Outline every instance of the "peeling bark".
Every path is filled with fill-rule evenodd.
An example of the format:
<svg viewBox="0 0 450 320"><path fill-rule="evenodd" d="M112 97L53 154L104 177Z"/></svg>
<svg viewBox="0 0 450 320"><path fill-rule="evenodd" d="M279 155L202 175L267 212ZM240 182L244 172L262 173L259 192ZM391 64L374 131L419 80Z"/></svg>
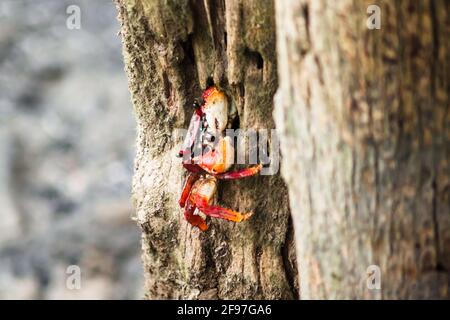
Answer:
<svg viewBox="0 0 450 320"><path fill-rule="evenodd" d="M352 1L301 0L276 2L277 33L280 88L276 96L276 124L281 133L283 157L283 174L288 186L295 229L301 286L301 298L395 298L449 298L450 264L450 225L449 194L450 188L449 69L450 10L448 1ZM367 7L373 3L381 8L381 30L370 30L366 27ZM369 290L366 285L367 269L371 265L378 265L381 271L381 290Z"/></svg>
<svg viewBox="0 0 450 320"><path fill-rule="evenodd" d="M274 9L272 1L183 1L117 0L124 50L125 64L138 127L137 148L133 186L133 194L137 221L142 230L143 257L146 279L146 298L176 298L229 299L238 298L289 299L297 296L295 255L286 187L279 174L272 176L260 176L239 181L221 182L217 201L225 206L245 212L252 210L256 213L249 221L238 224L214 219L208 221L210 228L205 234L190 226L185 220L177 202L185 175L179 159L175 157L180 145L173 140L174 128L186 128L192 113L191 105L194 98L200 95L204 88L213 83L225 91L238 111L240 128L274 128L272 117L274 94L277 88Z"/></svg>

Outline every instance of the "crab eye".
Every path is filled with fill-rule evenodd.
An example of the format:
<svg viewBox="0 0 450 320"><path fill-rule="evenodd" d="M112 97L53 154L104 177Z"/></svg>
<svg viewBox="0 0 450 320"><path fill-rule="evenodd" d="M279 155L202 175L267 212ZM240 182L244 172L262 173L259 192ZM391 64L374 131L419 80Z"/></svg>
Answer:
<svg viewBox="0 0 450 320"><path fill-rule="evenodd" d="M200 105L198 101L196 100L194 100L193 104L193 108L196 109L200 108Z"/></svg>

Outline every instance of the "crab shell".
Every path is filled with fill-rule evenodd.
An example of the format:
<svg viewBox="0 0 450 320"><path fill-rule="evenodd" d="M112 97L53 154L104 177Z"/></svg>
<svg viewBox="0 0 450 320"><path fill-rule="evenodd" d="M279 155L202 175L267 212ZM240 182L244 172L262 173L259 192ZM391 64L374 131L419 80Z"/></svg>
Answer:
<svg viewBox="0 0 450 320"><path fill-rule="evenodd" d="M209 153L203 156L203 167L206 167L208 171L214 174L217 174L225 172L233 165L234 161L234 149L232 137L226 136L223 139L222 137L216 147L216 151L213 157L209 157Z"/></svg>
<svg viewBox="0 0 450 320"><path fill-rule="evenodd" d="M213 150L201 155L201 156L194 158L194 162L199 164L201 168L211 174L218 174L226 172L234 163L234 149L232 137L226 136L221 138Z"/></svg>
<svg viewBox="0 0 450 320"><path fill-rule="evenodd" d="M201 177L194 183L190 196L190 201L194 203L195 203L196 199L196 197L199 197L206 200L206 201L209 205L212 201L216 192L217 188L217 179L211 176L204 176L206 177Z"/></svg>
<svg viewBox="0 0 450 320"><path fill-rule="evenodd" d="M211 87L203 92L202 98L205 102L202 106L202 111L205 115L206 120L209 128L213 134L219 134L224 131L227 126L228 120L228 103L226 95L215 87Z"/></svg>

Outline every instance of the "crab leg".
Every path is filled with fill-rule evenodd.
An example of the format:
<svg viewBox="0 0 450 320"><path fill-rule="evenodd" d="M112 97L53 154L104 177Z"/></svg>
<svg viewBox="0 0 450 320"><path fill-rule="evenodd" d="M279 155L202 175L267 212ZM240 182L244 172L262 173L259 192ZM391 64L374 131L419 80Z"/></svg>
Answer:
<svg viewBox="0 0 450 320"><path fill-rule="evenodd" d="M204 173L205 172L199 165L195 164L187 163L183 163L183 167L187 170L192 173L196 173L196 174L200 173Z"/></svg>
<svg viewBox="0 0 450 320"><path fill-rule="evenodd" d="M217 179L226 180L238 179L247 177L255 175L261 171L262 165L260 164L255 166L254 166L237 171L233 172L228 172L220 174L214 175Z"/></svg>
<svg viewBox="0 0 450 320"><path fill-rule="evenodd" d="M190 153L192 146L193 146L197 135L200 129L201 123L201 118L202 114L200 109L198 107L194 113L191 119L191 122L189 126L187 135L186 135L182 150L180 150L178 156L181 157L186 153Z"/></svg>
<svg viewBox="0 0 450 320"><path fill-rule="evenodd" d="M201 198L198 195L195 199L195 204L198 209L205 214L215 218L219 218L236 222L240 222L246 220L254 214L252 212L248 213L242 213L235 211L231 209L218 206L213 206L208 204L206 200Z"/></svg>
<svg viewBox="0 0 450 320"><path fill-rule="evenodd" d="M212 217L219 218L236 222L240 222L246 220L252 216L253 214L252 212L243 214L239 212L235 211L231 209L218 206L213 206L207 205L209 206L202 207L198 209L203 212L203 213Z"/></svg>
<svg viewBox="0 0 450 320"><path fill-rule="evenodd" d="M199 177L200 176L196 173L190 173L186 180L184 185L182 191L179 201L179 204L181 208L185 207L186 202L190 193L192 187L196 180L197 181Z"/></svg>
<svg viewBox="0 0 450 320"><path fill-rule="evenodd" d="M188 203L185 209L184 214L185 218L190 224L199 228L200 230L205 231L209 228L206 224L204 219L198 215L195 215L194 212L196 207L190 203Z"/></svg>

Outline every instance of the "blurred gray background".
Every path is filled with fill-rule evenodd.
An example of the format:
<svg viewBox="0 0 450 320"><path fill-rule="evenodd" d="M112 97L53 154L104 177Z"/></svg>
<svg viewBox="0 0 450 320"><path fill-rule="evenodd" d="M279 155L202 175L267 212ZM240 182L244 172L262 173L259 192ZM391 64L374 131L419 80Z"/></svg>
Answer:
<svg viewBox="0 0 450 320"><path fill-rule="evenodd" d="M139 230L131 219L130 188L133 168L135 125L123 66L116 9L111 0L0 0L0 299L139 299L143 295L140 257ZM81 268L81 290L70 290L66 285L67 267L75 264ZM81 29L70 30L65 23L70 15L66 13L68 5L78 5L81 11Z"/></svg>

